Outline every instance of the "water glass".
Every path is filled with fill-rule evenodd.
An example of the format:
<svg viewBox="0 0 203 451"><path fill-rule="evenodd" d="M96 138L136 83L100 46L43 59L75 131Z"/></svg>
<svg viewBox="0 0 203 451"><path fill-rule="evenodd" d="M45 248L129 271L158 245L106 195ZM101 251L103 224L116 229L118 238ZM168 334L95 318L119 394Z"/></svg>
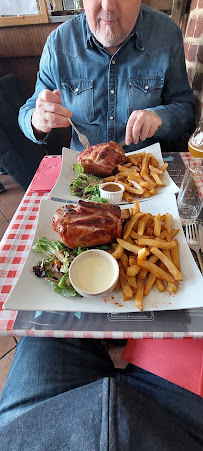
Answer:
<svg viewBox="0 0 203 451"><path fill-rule="evenodd" d="M200 213L203 203L203 159L195 160L191 159L191 160L188 164L178 195L177 200L179 215L182 220L193 219L193 220L197 219Z"/></svg>

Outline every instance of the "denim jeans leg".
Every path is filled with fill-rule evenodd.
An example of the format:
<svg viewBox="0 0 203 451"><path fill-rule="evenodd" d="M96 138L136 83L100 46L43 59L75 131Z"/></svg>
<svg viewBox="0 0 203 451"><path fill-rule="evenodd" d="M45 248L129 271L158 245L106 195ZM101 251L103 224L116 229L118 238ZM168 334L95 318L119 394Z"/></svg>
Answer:
<svg viewBox="0 0 203 451"><path fill-rule="evenodd" d="M132 364L128 364L126 368L118 372L116 379L121 381L142 394L150 400L152 400L176 416L183 423L185 428L191 431L191 434L199 439L203 440L203 399L195 394L158 376Z"/></svg>
<svg viewBox="0 0 203 451"><path fill-rule="evenodd" d="M70 339L26 337L20 339L8 377L0 399L0 427L4 426L5 424L44 400L64 392L91 382L106 376L114 376L114 367L111 359L104 347L99 340L85 339Z"/></svg>

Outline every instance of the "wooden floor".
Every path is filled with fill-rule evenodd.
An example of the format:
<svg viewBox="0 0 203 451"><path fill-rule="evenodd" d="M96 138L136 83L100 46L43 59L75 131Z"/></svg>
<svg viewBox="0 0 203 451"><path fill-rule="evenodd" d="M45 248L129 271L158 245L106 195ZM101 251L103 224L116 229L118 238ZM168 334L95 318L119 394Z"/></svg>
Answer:
<svg viewBox="0 0 203 451"><path fill-rule="evenodd" d="M0 194L0 240L1 240L21 200L24 195L24 192L20 186L8 175L0 175L0 181L3 185L5 187L6 191ZM16 346L18 341L18 337L12 337L0 336L0 394L2 390L6 381L7 377L14 355Z"/></svg>

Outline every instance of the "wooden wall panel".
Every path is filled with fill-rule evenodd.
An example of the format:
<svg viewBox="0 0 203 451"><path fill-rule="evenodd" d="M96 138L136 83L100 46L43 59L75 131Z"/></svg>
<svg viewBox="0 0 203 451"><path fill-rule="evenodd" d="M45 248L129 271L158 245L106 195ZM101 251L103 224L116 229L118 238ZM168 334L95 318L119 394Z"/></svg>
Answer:
<svg viewBox="0 0 203 451"><path fill-rule="evenodd" d="M158 10L165 11L171 11L172 9L173 1L171 0L142 0L142 3L145 4L150 7Z"/></svg>
<svg viewBox="0 0 203 451"><path fill-rule="evenodd" d="M50 34L52 30L58 27L58 23L52 23L47 24L43 24L31 25L15 27L10 27L0 28L0 57L13 57L32 56L41 55L42 51L48 35Z"/></svg>
<svg viewBox="0 0 203 451"><path fill-rule="evenodd" d="M161 11L165 12L170 15L173 20L175 21L178 26L180 26L181 18L185 13L186 9L188 6L188 2L192 1L190 0L142 0L142 3L147 5L148 6Z"/></svg>

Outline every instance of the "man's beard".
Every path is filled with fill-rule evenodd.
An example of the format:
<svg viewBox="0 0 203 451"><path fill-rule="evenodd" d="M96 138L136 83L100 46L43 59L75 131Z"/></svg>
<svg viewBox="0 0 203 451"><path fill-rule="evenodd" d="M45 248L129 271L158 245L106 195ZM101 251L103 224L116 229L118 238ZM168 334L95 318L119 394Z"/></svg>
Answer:
<svg viewBox="0 0 203 451"><path fill-rule="evenodd" d="M121 44L125 39L122 32L116 33L118 34L112 33L111 28L109 25L106 25L106 32L105 34L100 32L97 26L94 32L94 34L98 42L102 44L104 48L105 47L107 48L110 47L115 47Z"/></svg>

